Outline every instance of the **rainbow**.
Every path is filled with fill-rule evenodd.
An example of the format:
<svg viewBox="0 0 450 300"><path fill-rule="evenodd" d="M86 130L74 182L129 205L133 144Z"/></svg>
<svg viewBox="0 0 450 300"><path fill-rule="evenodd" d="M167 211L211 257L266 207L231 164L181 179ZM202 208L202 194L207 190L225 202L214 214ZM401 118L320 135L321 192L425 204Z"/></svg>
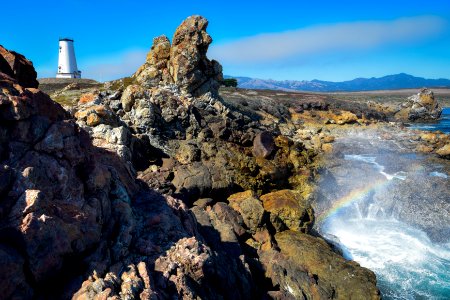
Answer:
<svg viewBox="0 0 450 300"><path fill-rule="evenodd" d="M324 211L316 216L316 221L320 223L321 222L330 217L337 214L341 209L348 206L352 203L368 195L372 192L388 184L391 181L387 179L379 179L369 183L364 187L357 189L351 190L349 193L334 201L332 205L329 209Z"/></svg>
<svg viewBox="0 0 450 300"><path fill-rule="evenodd" d="M330 208L316 215L316 222L320 223L326 219L335 215L342 209L349 206L350 204L359 200L373 192L389 184L396 176L385 173L383 168L378 172L383 175L385 178L373 180L372 182L367 183L367 185L363 187L356 189L350 191L350 192L334 201ZM421 171L425 169L421 164L414 164L408 171L409 174L414 173ZM372 164L374 163L368 162Z"/></svg>

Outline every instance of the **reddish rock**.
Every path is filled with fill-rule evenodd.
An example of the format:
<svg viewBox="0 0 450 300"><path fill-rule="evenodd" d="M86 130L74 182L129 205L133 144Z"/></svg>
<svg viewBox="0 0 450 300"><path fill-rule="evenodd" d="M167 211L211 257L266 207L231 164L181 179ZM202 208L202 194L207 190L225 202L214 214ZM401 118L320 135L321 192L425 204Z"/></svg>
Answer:
<svg viewBox="0 0 450 300"><path fill-rule="evenodd" d="M255 157L262 158L266 158L270 156L275 149L275 144L273 136L270 132L264 131L262 132L257 134L253 142L253 153Z"/></svg>
<svg viewBox="0 0 450 300"><path fill-rule="evenodd" d="M20 85L26 88L36 88L39 86L39 82L36 80L37 74L33 66L32 62L25 58L24 56L13 51L9 51L0 45L0 72L4 73L13 78L17 80Z"/></svg>
<svg viewBox="0 0 450 300"><path fill-rule="evenodd" d="M131 241L129 233L132 225L129 203L131 194L136 191L136 184L116 157L92 146L88 135L79 128L59 104L55 103L45 94L36 89L22 87L12 78L0 76L0 84L3 93L0 97L0 118L9 124L3 127L0 137L2 195L6 197L0 202L0 236L5 237L0 243L0 250L9 249L10 244L21 249L15 252L11 250L0 251L0 257L9 275L8 277L0 277L0 285L3 289L2 297L8 295L24 298L34 294L47 295L59 292L45 289L46 284L64 274L67 281L72 276L80 276L71 271L63 268L70 256L72 264L85 265L83 252L95 250L102 240L111 240L111 257L117 260L125 253L123 249L128 247ZM121 226L119 230L113 230L115 222L120 222ZM34 289L28 288L32 281Z"/></svg>

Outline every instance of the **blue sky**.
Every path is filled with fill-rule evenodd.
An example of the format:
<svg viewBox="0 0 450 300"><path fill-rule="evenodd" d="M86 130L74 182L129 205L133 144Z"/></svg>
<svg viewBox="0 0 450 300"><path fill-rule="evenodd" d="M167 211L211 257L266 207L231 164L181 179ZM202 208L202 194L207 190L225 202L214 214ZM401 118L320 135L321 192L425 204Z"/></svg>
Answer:
<svg viewBox="0 0 450 300"><path fill-rule="evenodd" d="M21 53L33 61L40 77L54 77L57 68L58 38L64 36L74 37L79 68L83 71L83 76L101 80L108 80L130 75L144 62L146 53L151 46L153 37L164 34L171 38L177 26L189 15L198 14L205 16L210 22L208 30L214 41L207 56L222 62L225 74L260 78L304 80L318 79L337 81L352 79L358 77L375 77L403 72L430 78L450 78L450 1L393 1L241 1L178 1L96 0L22 1L18 0L2 3L2 25L0 29L0 43L7 48Z"/></svg>

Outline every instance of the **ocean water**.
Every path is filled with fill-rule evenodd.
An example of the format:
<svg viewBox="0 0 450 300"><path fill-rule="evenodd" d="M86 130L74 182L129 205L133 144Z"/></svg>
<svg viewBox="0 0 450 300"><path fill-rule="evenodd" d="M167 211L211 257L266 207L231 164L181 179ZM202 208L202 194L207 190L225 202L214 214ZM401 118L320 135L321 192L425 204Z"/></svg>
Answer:
<svg viewBox="0 0 450 300"><path fill-rule="evenodd" d="M345 193L351 196L338 197L333 195L333 191L328 192L328 199L332 199L329 207L324 209L327 217L321 220L316 226L322 235L341 249L345 258L356 261L362 266L371 270L377 275L377 284L383 299L404 299L408 300L423 299L439 300L450 299L450 237L443 242L433 242L425 231L397 219L394 215L384 212L383 204L374 200L373 195L388 185L405 184L421 184L412 180L414 172L419 172L433 182L449 186L449 175L439 165L428 165L418 169L410 166L411 162L420 160L418 166L422 163L419 156L384 151L383 145L372 144L362 152L358 147L369 142L354 142L350 139L341 143L358 146L346 147L356 152L343 153L342 168L347 168L346 172L335 172L337 189L346 188ZM352 184L357 181L366 183L364 188ZM387 168L393 161L399 161L395 168ZM329 184L323 187L329 188ZM397 198L400 202L402 197Z"/></svg>
<svg viewBox="0 0 450 300"><path fill-rule="evenodd" d="M356 261L361 265L375 272L379 288L382 294L383 299L450 299L450 244L434 244L424 232L394 219L379 220L371 218L359 218L343 220L338 216L326 220L322 230L328 234L334 236L340 245L346 258Z"/></svg>
<svg viewBox="0 0 450 300"><path fill-rule="evenodd" d="M438 130L448 134L450 133L450 107L447 107L443 109L443 111L441 117L439 121L434 123L423 123L411 124L410 128L431 131L436 131Z"/></svg>

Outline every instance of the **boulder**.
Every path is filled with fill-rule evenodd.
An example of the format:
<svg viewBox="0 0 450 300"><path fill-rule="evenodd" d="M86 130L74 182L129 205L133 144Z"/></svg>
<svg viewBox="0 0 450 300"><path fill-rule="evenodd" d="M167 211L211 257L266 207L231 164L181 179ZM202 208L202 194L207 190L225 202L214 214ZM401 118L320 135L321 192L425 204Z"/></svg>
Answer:
<svg viewBox="0 0 450 300"><path fill-rule="evenodd" d="M446 145L442 147L437 150L436 149L436 153L440 156L445 157L449 157L450 155L450 143L447 143Z"/></svg>
<svg viewBox="0 0 450 300"><path fill-rule="evenodd" d="M88 103L88 105L81 108L75 113L75 118L80 122L84 123L90 127L94 127L100 124L113 125L117 125L118 120L113 111L108 107L104 105L89 105L93 103Z"/></svg>
<svg viewBox="0 0 450 300"><path fill-rule="evenodd" d="M9 51L0 45L0 72L4 73L9 76L17 80L20 85L25 88L36 88L39 86L39 82L37 80L37 74L33 66L33 63L24 57L24 56L13 51Z"/></svg>
<svg viewBox="0 0 450 300"><path fill-rule="evenodd" d="M235 210L240 213L246 226L249 228L252 233L255 233L259 227L261 227L263 224L264 209L261 202L251 190L235 194L228 197L229 205Z"/></svg>
<svg viewBox="0 0 450 300"><path fill-rule="evenodd" d="M285 231L274 235L281 252L270 251L261 253L261 260L268 276L274 284L279 284L281 292L289 294L293 299L380 299L380 294L376 286L376 278L373 272L360 266L355 262L346 260L334 252L324 240L302 233L291 231Z"/></svg>
<svg viewBox="0 0 450 300"><path fill-rule="evenodd" d="M273 152L275 149L275 145L273 136L270 132L264 131L257 134L253 142L253 153L255 157L262 158L266 158L270 156Z"/></svg>
<svg viewBox="0 0 450 300"><path fill-rule="evenodd" d="M339 113L341 114L335 115L333 115L332 118L335 123L339 125L350 124L354 123L358 121L358 117L353 113L348 111L343 111Z"/></svg>
<svg viewBox="0 0 450 300"><path fill-rule="evenodd" d="M314 216L312 208L306 199L304 199L298 191L288 190L282 190L270 193L260 196L265 210L270 213L270 220L274 227L279 232L289 229L294 231L309 232L314 222Z"/></svg>
<svg viewBox="0 0 450 300"><path fill-rule="evenodd" d="M395 119L406 121L413 121L422 120L422 121L439 119L442 112L442 109L439 104L432 91L428 89L424 88L419 93L412 96L408 97L407 101L403 103L398 107L398 111L395 115Z"/></svg>

